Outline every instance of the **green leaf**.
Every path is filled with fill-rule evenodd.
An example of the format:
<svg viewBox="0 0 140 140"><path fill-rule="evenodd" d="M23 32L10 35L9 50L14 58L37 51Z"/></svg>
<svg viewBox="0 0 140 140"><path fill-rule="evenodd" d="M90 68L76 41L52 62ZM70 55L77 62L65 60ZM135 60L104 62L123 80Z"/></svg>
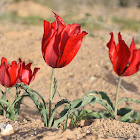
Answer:
<svg viewBox="0 0 140 140"><path fill-rule="evenodd" d="M139 113L138 112L134 110L134 113L131 115L132 119L137 120L139 119Z"/></svg>
<svg viewBox="0 0 140 140"><path fill-rule="evenodd" d="M2 90L2 94L3 92L1 99L4 100L5 98L5 94ZM4 104L0 103L0 110L4 110L3 109L3 105ZM2 111L2 112L3 112L4 111Z"/></svg>
<svg viewBox="0 0 140 140"><path fill-rule="evenodd" d="M47 109L47 105L44 99L43 98L37 91L33 90L31 91L35 93L41 98L42 102L43 101L45 109Z"/></svg>
<svg viewBox="0 0 140 140"><path fill-rule="evenodd" d="M90 119L97 119L108 118L109 117L109 113L105 111L103 112L92 112L87 114L87 117Z"/></svg>
<svg viewBox="0 0 140 140"><path fill-rule="evenodd" d="M43 97L36 91L32 89L27 85L23 83L20 83L16 84L16 88L17 87L24 89L26 92L27 90L31 93L34 93L39 96L42 101L44 105L45 109L47 109L47 105ZM37 96L37 98L38 98L38 97Z"/></svg>
<svg viewBox="0 0 140 140"><path fill-rule="evenodd" d="M125 122L130 122L130 118L131 118L132 111L129 112L123 116L120 120L120 121Z"/></svg>
<svg viewBox="0 0 140 140"><path fill-rule="evenodd" d="M2 93L3 96L4 93L0 88L0 92Z"/></svg>
<svg viewBox="0 0 140 140"><path fill-rule="evenodd" d="M83 100L81 99L76 99L74 100L73 100L71 104L71 108L79 108L77 107L81 106Z"/></svg>
<svg viewBox="0 0 140 140"><path fill-rule="evenodd" d="M139 119L139 115L135 110L133 114L132 113L132 109L128 108L125 108L121 110L118 110L118 115L122 115L123 117L119 120L126 122L135 122ZM123 102L127 102L130 101L136 103L140 103L140 100L133 99L127 98L125 98L121 100L118 102L118 105Z"/></svg>
<svg viewBox="0 0 140 140"><path fill-rule="evenodd" d="M19 114L20 105L21 105L23 98L28 96L30 95L28 95L24 93L22 93L24 94L19 97L15 99L11 105L13 105L15 114L14 119L15 120L16 120Z"/></svg>
<svg viewBox="0 0 140 140"><path fill-rule="evenodd" d="M101 98L97 97L96 99L96 103L98 103L104 106L113 118L115 118L115 116L114 112L112 108L108 103L107 101Z"/></svg>
<svg viewBox="0 0 140 140"><path fill-rule="evenodd" d="M129 108L121 108L121 109L117 111L117 115L123 116L133 110Z"/></svg>
<svg viewBox="0 0 140 140"><path fill-rule="evenodd" d="M21 88L24 89L27 94L28 94L35 104L41 115L42 121L43 121L45 126L48 126L48 120L47 113L47 109L45 105L43 106L41 102L39 101L39 97L40 97L44 98L40 95L36 93L38 92L35 92L27 85L23 83L18 83L20 84L16 84L16 86ZM45 102L44 100L43 104Z"/></svg>
<svg viewBox="0 0 140 140"><path fill-rule="evenodd" d="M66 105L66 106L62 112L61 111L60 116L61 118L59 119L59 123L54 124L53 126L55 126L55 127L60 123L65 120L66 120L66 116L68 116L79 109L87 105L87 104L91 104L95 105L93 104L98 103L104 106L112 117L113 118L115 118L115 116L114 112L112 108L108 102L106 100L102 99L102 96L98 97L95 96L90 93L88 93L88 94L82 97L82 99L76 99L72 101L70 105ZM105 115L100 113L100 117L106 117Z"/></svg>
<svg viewBox="0 0 140 140"><path fill-rule="evenodd" d="M108 118L109 117L109 113L107 111L97 112L87 109L83 109L81 110L77 110L73 113L70 115L71 120L70 124L72 127L76 127L79 121L80 122L82 120L89 119L93 119L97 118L95 119L99 118L97 119Z"/></svg>
<svg viewBox="0 0 140 140"><path fill-rule="evenodd" d="M82 98L86 97L84 96L93 95L98 95L103 99L107 101L107 102L112 108L114 111L114 107L113 104L110 99L108 95L104 92L100 91L101 92L95 91L90 91L92 92L85 93Z"/></svg>
<svg viewBox="0 0 140 140"><path fill-rule="evenodd" d="M102 92L97 92L97 94L99 94L102 98L103 99L107 101L108 103L112 108L114 111L114 107L113 104L110 99L108 95L104 92L100 91Z"/></svg>
<svg viewBox="0 0 140 140"><path fill-rule="evenodd" d="M92 95L88 96L84 98L80 99L76 99L71 103L71 107L77 109L75 108L79 108L83 107L88 104L94 104L96 100L96 97Z"/></svg>
<svg viewBox="0 0 140 140"><path fill-rule="evenodd" d="M135 109L134 111L131 111L129 112L120 119L120 121L125 122L133 122L139 119L139 115L137 111L136 113Z"/></svg>
<svg viewBox="0 0 140 140"><path fill-rule="evenodd" d="M123 102L128 102L129 101L137 103L140 103L140 100L133 99L127 98L125 98L121 100L118 102L118 105Z"/></svg>
<svg viewBox="0 0 140 140"><path fill-rule="evenodd" d="M71 120L70 124L73 128L74 127L77 125L77 117L76 119L77 116L73 114L70 115Z"/></svg>
<svg viewBox="0 0 140 140"><path fill-rule="evenodd" d="M2 104L7 106L9 108L5 111L7 112L8 111L10 113L8 118L11 118L9 119L14 120L14 116L15 114L13 107L12 109L12 105L4 100L0 99L0 103L2 103ZM7 115L7 114L6 113L6 115Z"/></svg>
<svg viewBox="0 0 140 140"><path fill-rule="evenodd" d="M49 120L49 125L47 126L51 127L53 122L54 116L56 112L57 109L62 105L68 103L66 104L70 104L70 102L68 100L64 99L60 100L62 101L57 102L57 103L54 108L52 112L51 116ZM62 120L63 117L62 117L59 119L54 121L53 127L57 127L57 126L61 121L62 123L63 118ZM65 112L65 114L66 116L64 117L67 117L66 113L67 115L67 112Z"/></svg>
<svg viewBox="0 0 140 140"><path fill-rule="evenodd" d="M0 115L3 115L4 104L2 103L0 103ZM4 100L5 100L5 92L4 92L1 90L0 90L2 94L1 99Z"/></svg>

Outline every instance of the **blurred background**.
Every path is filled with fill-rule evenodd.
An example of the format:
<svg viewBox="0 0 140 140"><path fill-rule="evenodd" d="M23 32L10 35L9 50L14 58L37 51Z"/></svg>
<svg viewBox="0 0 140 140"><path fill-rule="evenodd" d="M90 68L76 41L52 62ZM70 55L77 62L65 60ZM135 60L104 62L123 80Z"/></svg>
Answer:
<svg viewBox="0 0 140 140"><path fill-rule="evenodd" d="M0 0L0 57L6 57L9 61L18 60L19 57L27 63L32 62L32 68L37 67L41 68L37 74L35 79L30 86L37 91L44 97L47 102L50 84L50 80L51 68L43 61L41 50L41 43L43 32L43 23L44 19L52 23L55 19L52 11L56 12L63 19L66 24L78 23L82 26L82 30L88 31L88 35L83 40L82 47L72 62L64 68L56 70L56 77L58 81L58 90L60 94L66 96L70 100L81 97L85 92L97 90L106 92L113 101L115 96L117 76L114 72L109 57L106 45L110 38L109 32L114 32L117 43L117 33L121 32L123 38L129 47L133 37L135 37L136 48L140 48L140 0ZM140 99L140 71L132 76L123 78L121 92L119 98L128 97L138 99ZM28 110L33 113L33 109L26 107L29 106L33 106L33 103L26 100L24 106L26 112ZM138 105L133 106L133 104L126 104L139 111L140 109ZM58 101L60 98L55 98L54 102ZM14 91L13 96L14 98Z"/></svg>
<svg viewBox="0 0 140 140"><path fill-rule="evenodd" d="M70 23L77 22L83 26L85 28L91 32L94 30L110 29L110 30L114 29L127 30L127 29L138 32L140 29L140 0L0 0L0 22L10 22L23 24L30 25L42 25L42 20L45 19L50 21L54 21L53 15L51 11L53 11L59 14L63 18L66 23Z"/></svg>

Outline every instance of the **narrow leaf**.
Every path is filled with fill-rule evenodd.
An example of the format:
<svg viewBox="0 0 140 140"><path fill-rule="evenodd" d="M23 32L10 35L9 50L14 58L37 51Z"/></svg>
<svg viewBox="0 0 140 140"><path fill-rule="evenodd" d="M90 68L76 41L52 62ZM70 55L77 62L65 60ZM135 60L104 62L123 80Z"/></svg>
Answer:
<svg viewBox="0 0 140 140"><path fill-rule="evenodd" d="M129 101L137 103L140 103L140 100L133 99L127 98L125 98L121 100L118 102L118 105L123 102L128 102Z"/></svg>
<svg viewBox="0 0 140 140"><path fill-rule="evenodd" d="M51 116L49 120L49 125L47 126L51 127L52 125L52 121L53 123L54 116L56 112L56 111L58 108L59 107L64 104L66 103L69 104L71 103L67 100L65 99L60 100L62 101L57 102L57 103L54 108L52 112ZM57 122L58 122L58 121L57 120ZM56 126L55 125L55 127L56 127Z"/></svg>

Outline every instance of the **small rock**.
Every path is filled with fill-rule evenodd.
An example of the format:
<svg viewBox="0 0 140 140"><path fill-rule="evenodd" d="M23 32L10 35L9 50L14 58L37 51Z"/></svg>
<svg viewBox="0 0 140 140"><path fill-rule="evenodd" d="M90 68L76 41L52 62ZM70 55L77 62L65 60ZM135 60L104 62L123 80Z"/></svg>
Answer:
<svg viewBox="0 0 140 140"><path fill-rule="evenodd" d="M25 119L23 119L23 122L27 123L27 120Z"/></svg>
<svg viewBox="0 0 140 140"><path fill-rule="evenodd" d="M0 131L1 135L8 135L14 133L12 125L11 125L7 123L0 123Z"/></svg>
<svg viewBox="0 0 140 140"><path fill-rule="evenodd" d="M87 130L86 133L89 134L90 132L90 130Z"/></svg>
<svg viewBox="0 0 140 140"><path fill-rule="evenodd" d="M34 134L37 135L37 132L35 130Z"/></svg>
<svg viewBox="0 0 140 140"><path fill-rule="evenodd" d="M92 77L91 75L90 80L95 80L97 78L93 76Z"/></svg>

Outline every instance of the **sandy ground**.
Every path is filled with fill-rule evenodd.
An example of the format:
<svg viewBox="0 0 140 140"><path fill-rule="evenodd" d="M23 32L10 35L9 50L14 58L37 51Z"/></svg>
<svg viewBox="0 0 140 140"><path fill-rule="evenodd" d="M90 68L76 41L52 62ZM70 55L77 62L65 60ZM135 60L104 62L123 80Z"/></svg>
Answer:
<svg viewBox="0 0 140 140"><path fill-rule="evenodd" d="M14 133L6 136L1 136L1 139L8 140L14 140L16 139L21 140L25 139L40 140L48 140L46 139L53 140L59 139L62 140L86 140L84 139L91 140L111 140L130 139L128 140L139 139L140 137L140 129L139 125L131 123L124 123L119 121L107 119L103 119L101 120L97 119L92 121L84 121L84 120L80 122L78 127L76 128L63 130L61 129L49 129L43 126L43 123L38 119L34 119L30 118L30 120L15 121L15 122L8 120L2 118L4 117L0 117L0 121L2 122L6 122L11 123L14 129Z"/></svg>
<svg viewBox="0 0 140 140"><path fill-rule="evenodd" d="M113 102L115 98L116 84L117 77L114 73L111 62L110 62L106 45L110 38L109 31L104 30L100 31L94 31L94 38L89 35L84 38L81 48L77 55L71 63L65 67L61 69L57 69L55 75L58 81L58 90L60 94L66 96L70 100L82 97L83 94L89 91L103 91L107 93ZM18 120L15 122L5 119L1 117L0 122L9 122L13 125L14 129L14 133L10 135L6 136L0 136L1 139L10 140L19 139L31 139L38 140L42 139L44 140L48 139L50 140L59 139L63 140L86 139L97 139L101 140L106 139L110 140L117 139L140 139L140 129L139 124L134 124L124 123L117 121L108 119L98 120L93 120L89 123L81 122L78 128L64 130L60 129L49 129L45 128L40 120L39 114L32 101L27 97L23 102ZM21 59L28 63L32 61L32 68L37 67L41 68L37 74L35 79L30 85L33 89L37 91L43 96L46 101L48 101L48 97L50 82L51 69L44 61L42 57L41 50L41 41L43 33L43 26L29 26L18 24L14 24L6 22L5 25L0 23L0 56L7 58L9 62L16 60ZM136 99L140 99L140 71L130 77L124 77L122 80L122 86L120 92L119 99L126 97ZM121 104L121 107L130 107L140 112L140 109L138 104L128 102ZM132 36L129 31L124 31L122 34L123 38L127 41L128 45L130 44ZM57 94L53 102L54 104L61 99ZM104 109L99 105L97 105L91 109ZM14 93L9 94L9 98L14 98ZM118 30L115 29L114 32L117 36ZM129 11L131 17L133 15L130 9ZM35 15L36 14L42 14L36 11ZM12 4L10 9L10 10L14 7ZM140 48L140 45L137 45L137 48ZM128 9L126 9L127 14L128 16ZM134 10L136 14L138 11ZM20 15L23 12L19 12ZM23 16L26 16L26 12ZM3 89L2 85L0 89ZM20 4L21 8L23 6ZM32 11L31 9L28 13Z"/></svg>

